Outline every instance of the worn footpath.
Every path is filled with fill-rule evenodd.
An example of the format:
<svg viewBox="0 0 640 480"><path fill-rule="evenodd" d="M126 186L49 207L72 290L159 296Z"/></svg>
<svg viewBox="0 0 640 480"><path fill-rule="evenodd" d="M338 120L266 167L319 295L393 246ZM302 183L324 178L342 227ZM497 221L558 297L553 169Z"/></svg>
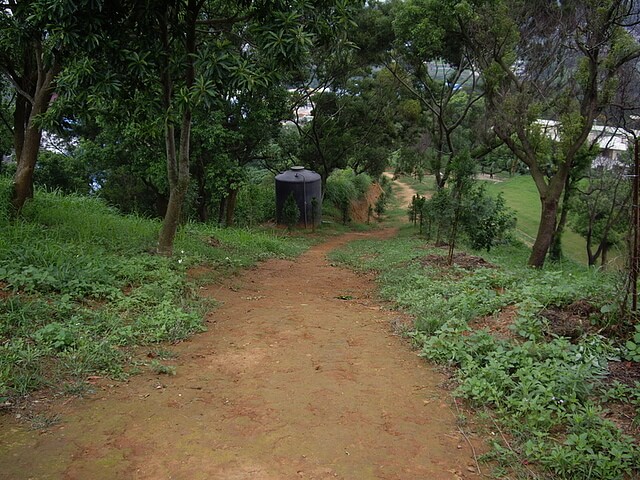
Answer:
<svg viewBox="0 0 640 480"><path fill-rule="evenodd" d="M52 404L49 412L59 416L61 422L36 432L11 416L0 417L0 479L217 479L224 480L319 479L446 479L479 478L470 442L460 434L448 392L439 386L445 379L426 364L391 327L400 315L376 300L374 280L329 263L325 254L342 243L369 235L392 235L394 230L381 230L370 233L344 235L314 247L296 260L271 260L220 284L202 287L202 294L219 300L219 306L208 315L208 331L171 348L178 358L165 362L176 366L176 375L141 374L121 383L99 379L96 395Z"/></svg>

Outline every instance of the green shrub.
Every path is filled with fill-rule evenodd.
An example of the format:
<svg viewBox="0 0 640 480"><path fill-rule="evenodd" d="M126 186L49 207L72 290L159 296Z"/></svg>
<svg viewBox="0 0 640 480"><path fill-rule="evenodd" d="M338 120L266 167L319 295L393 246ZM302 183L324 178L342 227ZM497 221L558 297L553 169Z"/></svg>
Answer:
<svg viewBox="0 0 640 480"><path fill-rule="evenodd" d="M38 155L37 166L34 172L34 184L50 191L58 190L66 194L75 193L86 194L90 194L90 177L87 168L82 159L78 156L52 152L45 150L41 150Z"/></svg>
<svg viewBox="0 0 640 480"><path fill-rule="evenodd" d="M283 221L290 231L299 222L301 213L294 196L293 192L291 192L285 201L282 212Z"/></svg>
<svg viewBox="0 0 640 480"><path fill-rule="evenodd" d="M625 356L628 360L636 362L640 362L640 325L636 325L635 328L634 334L631 339L628 340L625 345L626 349Z"/></svg>
<svg viewBox="0 0 640 480"><path fill-rule="evenodd" d="M275 219L276 215L276 207L275 190L273 182L273 178L266 177L261 180L244 185L239 191L237 201L235 213L235 220L237 225L242 226L254 226Z"/></svg>
<svg viewBox="0 0 640 480"><path fill-rule="evenodd" d="M370 176L364 173L356 175L352 169L336 169L329 176L326 183L325 201L335 208L340 212L341 219L344 225L350 221L349 214L351 203L358 199L363 198L371 185L372 181ZM324 208L325 213L330 213L332 208Z"/></svg>
<svg viewBox="0 0 640 480"><path fill-rule="evenodd" d="M363 198L367 193L372 184L372 179L368 174L364 173L359 174L354 176L352 180L357 194L357 198Z"/></svg>
<svg viewBox="0 0 640 480"><path fill-rule="evenodd" d="M510 238L510 231L515 227L516 221L514 213L506 207L503 197L499 195L495 198L487 194L483 186L472 185L461 199L457 198L454 191L448 188L436 191L431 198L422 203L422 215L427 226L426 234L428 239L432 239L438 244L444 241L452 241L452 227L457 217L459 224L456 237L464 235L472 248L489 250L493 246Z"/></svg>

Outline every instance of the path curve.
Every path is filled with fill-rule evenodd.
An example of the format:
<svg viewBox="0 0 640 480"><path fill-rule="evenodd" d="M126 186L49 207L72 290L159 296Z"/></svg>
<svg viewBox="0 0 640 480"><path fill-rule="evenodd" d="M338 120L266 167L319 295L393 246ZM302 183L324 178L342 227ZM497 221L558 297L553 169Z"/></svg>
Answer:
<svg viewBox="0 0 640 480"><path fill-rule="evenodd" d="M393 181L396 188L395 194L396 200L399 204L399 206L403 207L408 206L412 203L415 192L410 186L403 182L398 180L394 180L394 175L390 172L383 172L384 176Z"/></svg>
<svg viewBox="0 0 640 480"><path fill-rule="evenodd" d="M96 395L52 405L52 412L60 415L62 422L42 432L29 431L9 417L0 418L0 479L184 479L257 480L304 479L385 480L478 478L471 449L459 433L446 391L438 387L445 380L424 363L390 327L399 315L375 299L375 281L329 263L325 254L346 242L371 235L393 236L394 230L380 230L373 233L350 233L316 246L295 260L270 260L220 285L205 286L201 292L218 300L221 305L208 315L208 331L172 348L177 358L175 376L141 374L124 383L102 382Z"/></svg>

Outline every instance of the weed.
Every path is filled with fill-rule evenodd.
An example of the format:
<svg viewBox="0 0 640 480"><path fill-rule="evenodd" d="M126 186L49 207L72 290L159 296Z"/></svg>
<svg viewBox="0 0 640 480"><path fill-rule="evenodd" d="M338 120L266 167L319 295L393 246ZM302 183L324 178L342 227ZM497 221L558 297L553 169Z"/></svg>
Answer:
<svg viewBox="0 0 640 480"><path fill-rule="evenodd" d="M626 342L625 346L626 348L625 356L628 360L636 362L640 362L640 325L635 325L635 332L632 338Z"/></svg>
<svg viewBox="0 0 640 480"><path fill-rule="evenodd" d="M153 360L149 365L150 370L157 374L161 374L168 375L172 376L176 374L176 367L174 366L165 365L155 360Z"/></svg>
<svg viewBox="0 0 640 480"><path fill-rule="evenodd" d="M165 360L170 359L174 359L178 357L178 354L172 351L165 348L160 347L149 351L148 356L152 358L157 358Z"/></svg>
<svg viewBox="0 0 640 480"><path fill-rule="evenodd" d="M31 429L36 430L44 430L60 423L61 419L60 415L54 414L36 414L28 417Z"/></svg>
<svg viewBox="0 0 640 480"><path fill-rule="evenodd" d="M83 381L72 381L63 383L62 388L62 393L65 395L83 397L87 395L91 395L95 393L95 389L89 384Z"/></svg>

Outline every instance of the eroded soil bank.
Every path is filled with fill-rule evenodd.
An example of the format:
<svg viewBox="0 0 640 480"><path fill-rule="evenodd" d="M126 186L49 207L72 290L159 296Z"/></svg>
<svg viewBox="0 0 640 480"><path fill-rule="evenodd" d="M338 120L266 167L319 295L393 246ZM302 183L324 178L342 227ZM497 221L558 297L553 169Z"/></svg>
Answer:
<svg viewBox="0 0 640 480"><path fill-rule="evenodd" d="M99 380L96 394L84 399L73 399L51 405L50 414L59 414L61 422L38 432L9 416L0 417L0 479L252 479L432 479L478 478L470 445L459 432L447 392L438 387L445 379L425 364L391 328L399 315L375 300L373 280L330 264L325 254L342 243L368 235L393 235L392 229L370 233L345 235L315 247L296 260L270 260L223 284L204 287L202 293L222 302L208 317L208 331L170 349L178 355L176 359L162 362L176 366L176 376L141 374L124 383Z"/></svg>

